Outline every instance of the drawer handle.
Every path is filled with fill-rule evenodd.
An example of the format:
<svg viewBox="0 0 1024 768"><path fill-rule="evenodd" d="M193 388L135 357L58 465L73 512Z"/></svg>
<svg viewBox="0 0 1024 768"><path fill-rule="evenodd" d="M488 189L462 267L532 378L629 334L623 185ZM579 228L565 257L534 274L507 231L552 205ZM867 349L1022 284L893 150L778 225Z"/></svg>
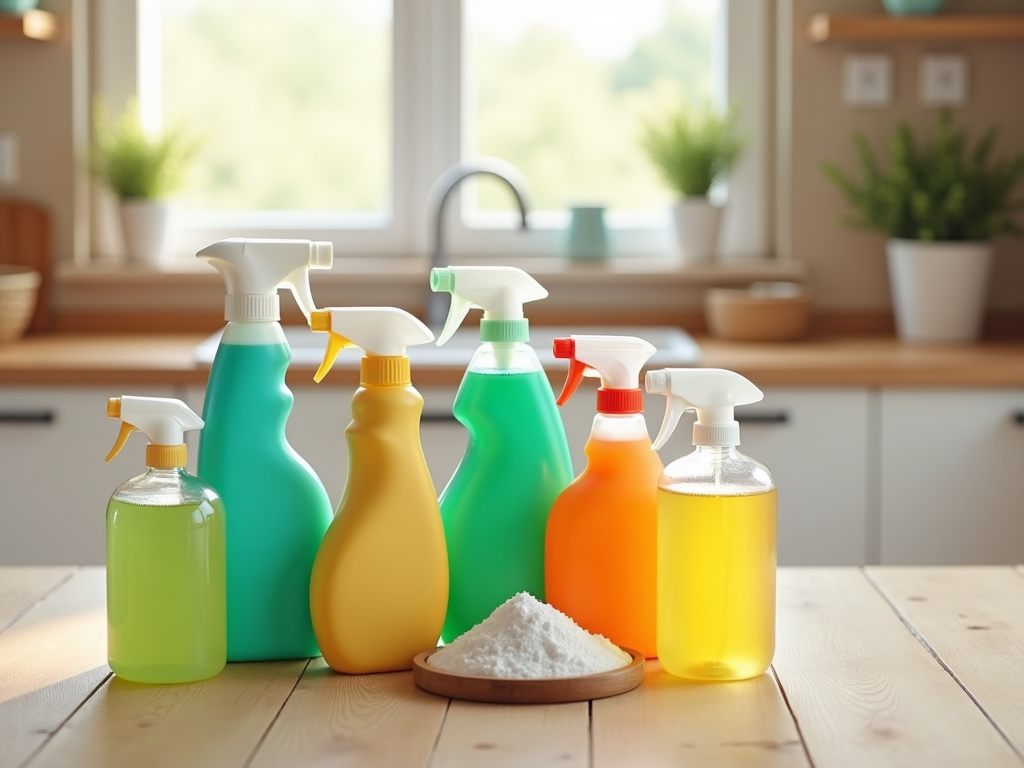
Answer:
<svg viewBox="0 0 1024 768"><path fill-rule="evenodd" d="M752 413L742 414L736 414L736 421L742 424L783 424L788 423L789 417L787 411L779 411L775 412Z"/></svg>
<svg viewBox="0 0 1024 768"><path fill-rule="evenodd" d="M55 422L55 413L52 411L0 411L0 424L49 424Z"/></svg>
<svg viewBox="0 0 1024 768"><path fill-rule="evenodd" d="M1019 410L1015 412L1012 417L1016 424L1020 425L1024 425L1024 410Z"/></svg>
<svg viewBox="0 0 1024 768"><path fill-rule="evenodd" d="M451 413L437 412L439 413L423 413L421 416L421 423L459 423L455 416Z"/></svg>

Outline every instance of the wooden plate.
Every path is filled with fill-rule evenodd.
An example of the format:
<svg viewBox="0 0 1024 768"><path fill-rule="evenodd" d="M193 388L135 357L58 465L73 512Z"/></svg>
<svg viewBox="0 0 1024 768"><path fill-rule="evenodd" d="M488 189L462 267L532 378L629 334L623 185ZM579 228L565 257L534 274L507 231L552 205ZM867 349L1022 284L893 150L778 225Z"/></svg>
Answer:
<svg viewBox="0 0 1024 768"><path fill-rule="evenodd" d="M632 662L624 667L601 673L564 678L534 679L512 679L474 676L451 673L429 665L427 659L436 649L421 653L413 659L413 677L416 684L424 690L445 697L495 703L558 703L582 701L613 696L632 690L640 684L644 675L645 659L639 652L626 648L621 648L632 656Z"/></svg>

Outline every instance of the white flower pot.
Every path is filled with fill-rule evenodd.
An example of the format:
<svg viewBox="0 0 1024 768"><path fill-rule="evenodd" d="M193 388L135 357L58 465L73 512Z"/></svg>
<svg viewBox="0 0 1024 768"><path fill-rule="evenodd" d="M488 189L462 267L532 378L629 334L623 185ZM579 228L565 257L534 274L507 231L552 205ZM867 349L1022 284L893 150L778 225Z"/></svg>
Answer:
<svg viewBox="0 0 1024 768"><path fill-rule="evenodd" d="M159 267L170 254L170 236L173 231L173 208L166 201L138 199L121 200L120 213L125 246L129 260L144 266Z"/></svg>
<svg viewBox="0 0 1024 768"><path fill-rule="evenodd" d="M992 256L992 246L986 242L927 242L895 239L888 242L887 250L890 279L898 335L903 341L931 343L961 343L975 341L980 336L986 300Z"/></svg>
<svg viewBox="0 0 1024 768"><path fill-rule="evenodd" d="M683 263L699 263L712 261L716 253L722 212L722 207L713 204L703 197L688 197L680 200L674 205L673 212L679 250Z"/></svg>

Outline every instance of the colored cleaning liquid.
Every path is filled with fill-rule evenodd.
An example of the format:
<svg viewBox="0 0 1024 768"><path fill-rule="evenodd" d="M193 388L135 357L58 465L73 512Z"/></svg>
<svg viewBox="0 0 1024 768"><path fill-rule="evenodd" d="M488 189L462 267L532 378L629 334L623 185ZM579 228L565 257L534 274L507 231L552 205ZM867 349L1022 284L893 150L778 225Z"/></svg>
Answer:
<svg viewBox="0 0 1024 768"><path fill-rule="evenodd" d="M211 371L203 414L206 424L200 439L198 475L221 493L227 515L227 612L229 661L299 658L319 655L309 611L309 582L315 555L332 519L331 503L322 484L310 466L287 444L285 426L294 398L283 382L291 354L287 344L233 344L221 342Z"/></svg>
<svg viewBox="0 0 1024 768"><path fill-rule="evenodd" d="M602 635L618 645L637 650L648 658L656 657L656 593L657 519L656 506L657 482L663 467L648 438L624 442L590 439L586 446L588 465L581 475L561 494L551 510L547 529L545 582L548 602L589 632Z"/></svg>
<svg viewBox="0 0 1024 768"><path fill-rule="evenodd" d="M445 541L435 491L422 452L418 426L424 400L413 387L390 386L358 389L352 401L353 420L346 430L350 458L345 490L335 518L321 546L313 571L310 593L313 621L324 658L334 670L352 674L384 672L411 668L413 656L436 646L442 628L448 599L448 574Z"/></svg>
<svg viewBox="0 0 1024 768"><path fill-rule="evenodd" d="M563 428L546 375L542 370L519 373L499 372L482 373L471 370L465 375L454 405L454 415L468 428L469 440L467 452L439 501L448 549L450 580L448 611L442 635L448 643L487 617L494 609L521 590L544 601L544 547L547 518L554 500L574 477Z"/></svg>
<svg viewBox="0 0 1024 768"><path fill-rule="evenodd" d="M674 676L706 680L738 680L760 675L768 668L774 655L776 559L776 490L748 495L721 496L682 494L658 489L658 653L663 667Z"/></svg>
<svg viewBox="0 0 1024 768"><path fill-rule="evenodd" d="M224 508L217 498L178 506L145 506L112 499L107 508L108 661L115 674L133 681L148 683L176 683L213 677L225 666Z"/></svg>

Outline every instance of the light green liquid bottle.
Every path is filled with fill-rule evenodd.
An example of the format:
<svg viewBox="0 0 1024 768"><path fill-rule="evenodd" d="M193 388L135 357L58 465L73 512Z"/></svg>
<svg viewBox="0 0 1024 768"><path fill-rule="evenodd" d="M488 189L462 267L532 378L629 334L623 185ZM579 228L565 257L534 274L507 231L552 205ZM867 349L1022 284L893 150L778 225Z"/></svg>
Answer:
<svg viewBox="0 0 1024 768"><path fill-rule="evenodd" d="M115 674L127 680L145 683L181 683L213 677L223 669L226 659L225 513L220 498L207 485L178 468L154 469L119 486L107 506L107 575L108 663Z"/></svg>

